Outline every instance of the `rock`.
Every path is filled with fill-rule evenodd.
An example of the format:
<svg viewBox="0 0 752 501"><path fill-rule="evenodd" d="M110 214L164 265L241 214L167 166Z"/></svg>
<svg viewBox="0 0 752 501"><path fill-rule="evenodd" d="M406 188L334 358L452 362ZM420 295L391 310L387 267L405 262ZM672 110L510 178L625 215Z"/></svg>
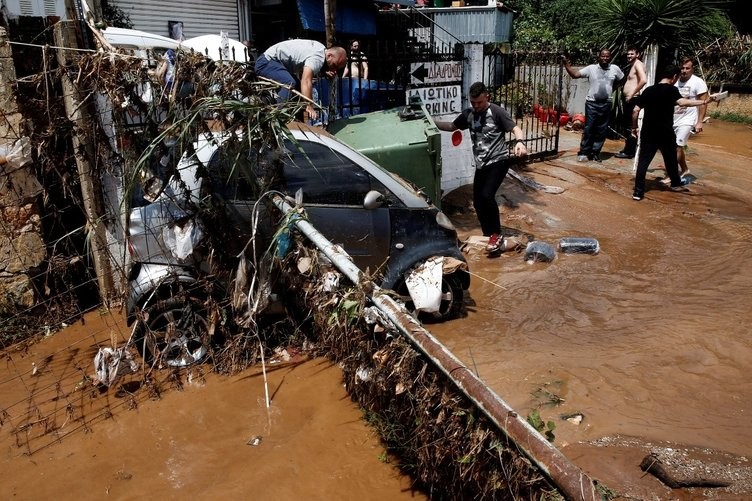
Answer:
<svg viewBox="0 0 752 501"><path fill-rule="evenodd" d="M40 265L46 257L46 251L44 243L40 235L36 233L24 233L12 240L5 239L0 243L5 244L0 250L0 266L5 262L5 271L11 273L24 272Z"/></svg>
<svg viewBox="0 0 752 501"><path fill-rule="evenodd" d="M748 459L715 450L688 447L684 448L660 447L652 450L642 461L640 466L643 471L649 472L669 487L674 488L699 487L727 487L744 478L748 481L752 476Z"/></svg>

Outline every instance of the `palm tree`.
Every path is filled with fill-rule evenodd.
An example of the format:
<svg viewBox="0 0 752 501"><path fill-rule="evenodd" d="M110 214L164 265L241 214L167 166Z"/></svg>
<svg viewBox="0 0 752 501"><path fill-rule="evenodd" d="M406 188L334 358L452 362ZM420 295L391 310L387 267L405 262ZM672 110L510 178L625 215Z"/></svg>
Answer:
<svg viewBox="0 0 752 501"><path fill-rule="evenodd" d="M630 45L644 48L654 44L664 51L669 50L684 54L691 54L698 45L730 34L732 25L722 8L730 6L728 0L594 0L590 7L593 14L590 23L591 27L602 39L602 44L617 52L624 52Z"/></svg>

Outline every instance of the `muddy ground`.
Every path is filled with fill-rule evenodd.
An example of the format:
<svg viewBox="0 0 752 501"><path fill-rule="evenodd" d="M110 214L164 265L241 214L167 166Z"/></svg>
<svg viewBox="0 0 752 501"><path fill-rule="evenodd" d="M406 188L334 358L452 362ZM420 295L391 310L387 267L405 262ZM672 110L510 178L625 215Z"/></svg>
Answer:
<svg viewBox="0 0 752 501"><path fill-rule="evenodd" d="M574 160L579 135L562 131L561 157L532 165L522 173L546 184L565 188L558 196L532 192L507 179L499 193L507 233L554 242L560 236L591 236L599 239L602 251L596 256L558 256L553 263L528 264L514 252L491 261L469 245L468 259L474 275L464 317L431 328L438 338L475 368L484 381L523 415L538 407L544 417L557 420L555 444L576 464L623 499L745 499L752 495L743 481L735 489L671 489L638 467L648 452L659 449L725 452L737 459L752 455L750 362L752 349L749 339L752 223L752 128L719 122L707 124L705 132L692 139L689 161L697 180L686 194L669 193L651 182L645 201L631 201L631 163L605 155L603 164L579 164ZM259 369L226 379L196 368L184 382L159 373L152 388L131 386L92 394L86 379L92 372L91 359L99 346L122 343L129 335L117 312L90 312L83 321L32 346L6 352L0 372L1 432L3 477L0 483L5 499L163 497L307 499L422 499L426 496L412 491L344 391L338 369L324 360L281 359L270 366L265 378ZM467 191L458 190L447 199L457 209L452 216L464 240L479 235L473 214L467 207ZM580 411L585 419L577 426L558 417ZM541 394L562 399L558 407L546 405ZM606 153L620 150L619 141L607 141ZM648 179L660 177L657 159Z"/></svg>

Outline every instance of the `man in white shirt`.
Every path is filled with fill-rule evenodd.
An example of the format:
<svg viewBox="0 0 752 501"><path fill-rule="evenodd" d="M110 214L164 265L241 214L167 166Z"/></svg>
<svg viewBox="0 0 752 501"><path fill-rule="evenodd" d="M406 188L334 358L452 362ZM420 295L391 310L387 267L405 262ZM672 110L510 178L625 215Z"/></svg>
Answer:
<svg viewBox="0 0 752 501"><path fill-rule="evenodd" d="M677 158L682 176L689 174L685 154L685 147L692 132L698 133L702 131L707 105L697 107L690 107L676 106L674 113L674 130L676 135L677 149ZM704 80L694 74L693 59L686 57L681 62L679 79L675 84L683 98L704 100L708 98L708 89Z"/></svg>
<svg viewBox="0 0 752 501"><path fill-rule="evenodd" d="M610 64L611 58L611 52L607 49L603 49L599 52L598 63L589 65L579 70L574 70L567 58L562 56L565 69L572 78L588 78L589 86L585 108L586 121L579 150L577 154L577 161L583 162L589 160L601 163L600 152L606 138L612 102L613 89L625 78L622 70L616 65Z"/></svg>

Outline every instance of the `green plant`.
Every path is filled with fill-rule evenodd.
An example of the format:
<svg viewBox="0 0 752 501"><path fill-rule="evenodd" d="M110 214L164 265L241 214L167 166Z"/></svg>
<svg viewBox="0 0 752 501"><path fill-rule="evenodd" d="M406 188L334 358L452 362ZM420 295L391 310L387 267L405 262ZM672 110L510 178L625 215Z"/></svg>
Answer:
<svg viewBox="0 0 752 501"><path fill-rule="evenodd" d="M550 420L544 423L539 410L535 408L527 417L527 422L534 428L539 432L544 434L547 439L551 442L553 442L555 438L554 431L556 427L555 423Z"/></svg>
<svg viewBox="0 0 752 501"><path fill-rule="evenodd" d="M534 101L533 95L530 90L530 82L522 81L513 81L501 86L495 90L492 97L492 101L498 103L504 103L510 110L514 110L520 114L527 114L531 113Z"/></svg>
<svg viewBox="0 0 752 501"><path fill-rule="evenodd" d="M589 3L590 14L589 23L595 33L599 34L598 40L602 46L611 48L615 53L624 52L631 44L643 48L653 45L683 53L691 53L698 43L706 43L716 38L726 36L731 30L732 25L721 8L727 3L723 0L595 0Z"/></svg>
<svg viewBox="0 0 752 501"><path fill-rule="evenodd" d="M711 112L709 115L710 117L715 119L734 123L738 123L752 125L752 116L737 113L729 112Z"/></svg>

